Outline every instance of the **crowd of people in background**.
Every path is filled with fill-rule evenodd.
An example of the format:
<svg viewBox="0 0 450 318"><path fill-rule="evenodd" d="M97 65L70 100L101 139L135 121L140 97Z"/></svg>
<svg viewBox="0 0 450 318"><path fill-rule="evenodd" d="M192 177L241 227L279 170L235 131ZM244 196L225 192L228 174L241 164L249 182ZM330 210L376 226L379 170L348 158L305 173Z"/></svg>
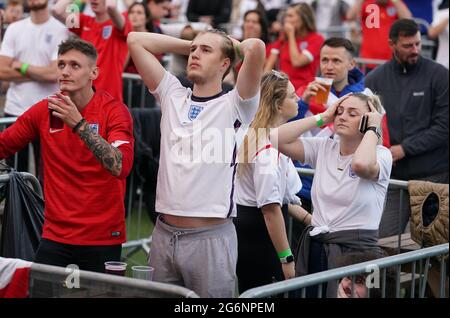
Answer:
<svg viewBox="0 0 450 318"><path fill-rule="evenodd" d="M154 281L183 285L204 297L233 297L238 284L240 293L254 287L347 265L349 256L363 260L382 257L377 240L405 230L410 216L409 197L387 187L391 178L448 183L448 106L449 0L207 0L0 0L0 77L2 94L6 94L3 111L5 117L19 117L16 123L0 133L0 158L13 165L12 155L20 151L17 170L28 171L29 154L25 144L33 142L38 175L44 187L46 203L44 233L35 261L61 266L79 262L81 269L100 271L105 260L120 260L120 244L125 242L124 211L125 180L132 168L134 152L133 123L126 107L161 108L161 149L154 210L157 214L148 264L155 267ZM184 153L183 145L204 138L196 127L199 122L204 130L232 131L222 138L224 162L197 161ZM329 297L347 297L353 293L345 279L339 284L328 284L323 292ZM147 88L142 92L140 81L124 88L123 73L138 74ZM287 215L294 216L293 245L288 244L286 224ZM315 168L315 178L298 176L295 167ZM54 116L63 122L60 128L52 127ZM330 93L324 102L318 98L325 90ZM308 288L307 297L314 297L318 291ZM67 186L67 180L73 180L66 193L58 190ZM364 298L364 288L356 294ZM57 142L69 145L59 149ZM322 79L332 82L328 88ZM72 205L84 198L82 205Z"/></svg>

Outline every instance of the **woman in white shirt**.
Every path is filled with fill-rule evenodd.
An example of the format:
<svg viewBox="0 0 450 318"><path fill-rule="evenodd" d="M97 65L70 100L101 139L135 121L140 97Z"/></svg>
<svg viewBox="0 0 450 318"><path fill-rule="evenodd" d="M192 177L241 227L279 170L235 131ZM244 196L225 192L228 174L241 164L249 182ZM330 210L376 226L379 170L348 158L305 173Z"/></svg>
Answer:
<svg viewBox="0 0 450 318"><path fill-rule="evenodd" d="M314 211L312 219L312 225L306 228L302 235L296 269L296 277L334 268L336 259L343 253L358 250L378 249L378 232L392 165L392 156L389 150L381 145L380 125L383 111L379 98L367 90L363 93L355 93L345 96L337 101L322 114L288 123L271 132L271 141L283 153L291 158L310 165L316 170L311 192ZM340 138L313 138L300 137L303 133L315 127L327 124L334 122L335 133ZM336 297L336 282L329 282L326 294L331 297ZM367 119L367 128L359 130L363 119Z"/></svg>
<svg viewBox="0 0 450 318"><path fill-rule="evenodd" d="M297 193L301 187L300 179L291 160L274 149L268 138L270 128L277 127L296 116L298 98L292 85L285 74L273 71L264 75L261 86L261 95L259 107L254 119L247 132L239 149L237 177L235 184L236 188L237 218L234 220L238 238L238 254L237 273L240 293L248 289L273 282L294 277L294 261L287 238L284 217L287 212L287 205L292 201L293 193Z"/></svg>

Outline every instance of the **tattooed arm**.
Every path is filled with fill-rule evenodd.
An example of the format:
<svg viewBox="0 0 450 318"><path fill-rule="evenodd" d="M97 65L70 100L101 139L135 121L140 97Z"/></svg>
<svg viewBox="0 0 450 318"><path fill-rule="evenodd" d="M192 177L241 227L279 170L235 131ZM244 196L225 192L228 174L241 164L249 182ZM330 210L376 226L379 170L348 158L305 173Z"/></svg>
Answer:
<svg viewBox="0 0 450 318"><path fill-rule="evenodd" d="M68 96L58 93L48 98L48 105L50 109L54 110L53 116L60 118L71 128L77 133L86 145L93 153L97 160L101 163L104 168L110 172L113 176L118 177L121 175L122 169L123 154L119 149L111 145L103 138L92 130L87 122L83 118L75 105Z"/></svg>
<svg viewBox="0 0 450 318"><path fill-rule="evenodd" d="M102 165L106 169L114 176L118 177L121 173L122 167L122 155L121 151L117 148L111 145L104 139L99 135L92 130L89 125L85 120L78 129L77 132L86 145L93 153L96 158Z"/></svg>

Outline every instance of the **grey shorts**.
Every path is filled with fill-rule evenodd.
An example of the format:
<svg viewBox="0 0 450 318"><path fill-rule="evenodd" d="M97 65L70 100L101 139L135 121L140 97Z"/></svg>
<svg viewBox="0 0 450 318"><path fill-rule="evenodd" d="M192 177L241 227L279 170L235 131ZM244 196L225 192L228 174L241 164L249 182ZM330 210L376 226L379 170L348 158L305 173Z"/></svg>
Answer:
<svg viewBox="0 0 450 318"><path fill-rule="evenodd" d="M231 219L222 224L207 227L195 228L180 228L167 224L159 216L152 234L152 240L148 264L156 269L152 280L156 281L183 286L193 291L202 297L230 298L234 296L236 288L237 238L235 227Z"/></svg>

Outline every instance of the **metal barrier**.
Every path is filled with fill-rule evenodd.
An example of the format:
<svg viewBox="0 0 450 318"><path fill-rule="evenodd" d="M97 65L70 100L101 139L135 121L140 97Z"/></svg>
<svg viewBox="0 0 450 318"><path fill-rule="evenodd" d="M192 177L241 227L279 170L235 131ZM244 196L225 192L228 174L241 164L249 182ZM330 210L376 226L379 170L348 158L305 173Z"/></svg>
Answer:
<svg viewBox="0 0 450 318"><path fill-rule="evenodd" d="M0 118L0 131L2 131L12 124L17 120L17 117L6 117L4 118ZM17 170L18 160L18 155L17 152L14 156L14 164L13 168ZM28 145L30 154L34 152L31 149L32 145L30 144Z"/></svg>
<svg viewBox="0 0 450 318"><path fill-rule="evenodd" d="M387 60L373 59L357 57L355 60L357 67L358 68L362 71L360 72L366 73L367 65L374 65L378 66L383 64L387 62Z"/></svg>
<svg viewBox="0 0 450 318"><path fill-rule="evenodd" d="M65 298L69 297L74 298L116 298L121 297L132 298L168 298L199 298L199 296L193 291L180 286L112 275L93 272L33 263L31 267L29 279L29 297L37 298L44 297Z"/></svg>
<svg viewBox="0 0 450 318"><path fill-rule="evenodd" d="M13 124L17 119L17 117L8 117L4 118L0 118L0 130L2 130L7 126Z"/></svg>
<svg viewBox="0 0 450 318"><path fill-rule="evenodd" d="M301 277L291 279L251 289L246 291L239 298L257 298L268 297L285 293L290 291L299 290L302 298L306 297L306 287L318 286L318 296L322 297L323 284L334 280L338 281L346 276L351 278L354 285L356 275L365 275L368 273L374 274L378 271L381 272L381 281L378 281L381 291L381 298L386 298L386 288L392 288L387 281L387 272L389 268L396 267L395 292L395 298L400 298L401 279L400 278L402 265L411 264L410 274L411 284L410 297L415 299L416 293L416 280L419 280L418 293L418 298L424 298L430 269L431 259L435 257L439 257L439 298L446 297L446 287L448 290L448 279L446 271L446 262L443 256L449 254L449 243L440 245L371 261L330 270ZM367 288L369 298L371 288ZM417 267L420 268L417 274Z"/></svg>
<svg viewBox="0 0 450 318"><path fill-rule="evenodd" d="M355 23L345 23L339 26L330 26L324 29L318 29L317 32L319 33L326 39L333 37L343 37L348 39L351 40L351 34L354 32L360 32L361 28L359 24Z"/></svg>
<svg viewBox="0 0 450 318"><path fill-rule="evenodd" d="M29 183L37 194L41 197L43 197L43 194L41 186L37 178L33 175L27 172L20 172L20 174L24 179L25 181ZM9 178L10 178L9 174L1 174L0 177L0 184L9 182Z"/></svg>
<svg viewBox="0 0 450 318"><path fill-rule="evenodd" d="M145 96L147 88L146 87L142 80L141 76L138 74L127 73L123 73L122 78L124 82L124 86L126 90L127 94L127 99L128 100L124 101L129 108L130 108L137 105L134 105L133 96L133 86L134 84L138 84L138 86L140 82L140 96L139 107L143 109L145 102Z"/></svg>
<svg viewBox="0 0 450 318"><path fill-rule="evenodd" d="M402 180L390 179L389 184L390 189L400 189L400 196L398 222L398 236L397 253L400 253L402 245L401 246L402 241L401 234L402 236L401 216L401 212L403 208L403 197L408 190L408 182ZM300 176L314 176L314 169L301 168L297 168L297 172L298 172ZM289 220L288 227L289 225L289 236L291 234L292 220ZM290 242L292 238L291 235L290 237Z"/></svg>

